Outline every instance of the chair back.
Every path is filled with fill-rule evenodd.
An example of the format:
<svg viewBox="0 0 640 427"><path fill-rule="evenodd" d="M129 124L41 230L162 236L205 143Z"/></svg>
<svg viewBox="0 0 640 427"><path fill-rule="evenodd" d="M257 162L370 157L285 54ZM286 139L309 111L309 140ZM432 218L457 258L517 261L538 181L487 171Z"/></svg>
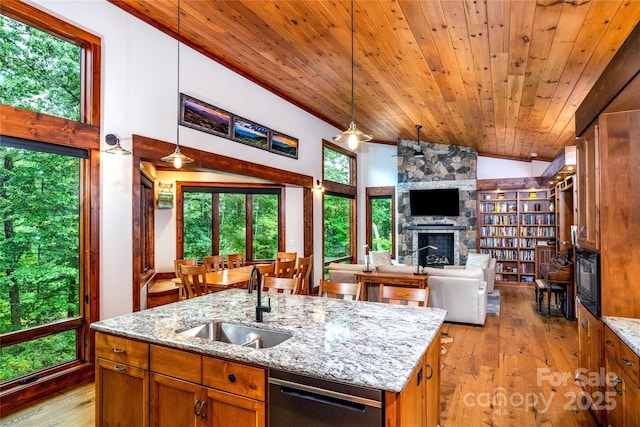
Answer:
<svg viewBox="0 0 640 427"><path fill-rule="evenodd" d="M185 293L186 298L191 298L208 293L208 286L206 280L206 275L207 271L205 266L198 266L184 265L183 263L180 267L182 283Z"/></svg>
<svg viewBox="0 0 640 427"><path fill-rule="evenodd" d="M297 252L277 252L276 255L276 260L284 261L287 260L294 260L294 262L297 258Z"/></svg>
<svg viewBox="0 0 640 427"><path fill-rule="evenodd" d="M211 256L207 256L203 257L203 266L204 264L208 272L215 272L220 271L224 269L224 261L222 255L213 255Z"/></svg>
<svg viewBox="0 0 640 427"><path fill-rule="evenodd" d="M429 300L429 288L420 289L418 288L387 286L380 284L380 302L386 302L392 304L404 304L414 306L427 307Z"/></svg>
<svg viewBox="0 0 640 427"><path fill-rule="evenodd" d="M262 289L264 292L273 293L296 294L298 289L299 281L297 278L280 278L271 276L267 276L262 278Z"/></svg>
<svg viewBox="0 0 640 427"><path fill-rule="evenodd" d="M189 265L196 266L197 264L197 258L189 258L187 259L175 259L174 262L174 272L176 276L176 278L180 278L180 266L183 265Z"/></svg>
<svg viewBox="0 0 640 427"><path fill-rule="evenodd" d="M293 278L295 270L295 266L296 260L286 260L282 261L276 260L275 262L274 273L275 277L284 278Z"/></svg>
<svg viewBox="0 0 640 427"><path fill-rule="evenodd" d="M271 263L262 265L258 265L254 266L260 271L261 276L272 276L274 275L275 267L275 262Z"/></svg>
<svg viewBox="0 0 640 427"><path fill-rule="evenodd" d="M312 268L312 264L313 256L311 255L308 257L302 257L298 258L294 273L294 277L300 278L300 286L299 293L302 294L307 295L311 293L311 290L309 286L309 280Z"/></svg>
<svg viewBox="0 0 640 427"><path fill-rule="evenodd" d="M230 268L237 268L242 267L245 265L245 261L244 254L242 253L237 253L233 254L227 254L227 267Z"/></svg>
<svg viewBox="0 0 640 427"><path fill-rule="evenodd" d="M320 286L318 296L322 297L338 299L353 300L357 301L360 297L361 287L361 282L354 283L336 282L325 280L320 280Z"/></svg>

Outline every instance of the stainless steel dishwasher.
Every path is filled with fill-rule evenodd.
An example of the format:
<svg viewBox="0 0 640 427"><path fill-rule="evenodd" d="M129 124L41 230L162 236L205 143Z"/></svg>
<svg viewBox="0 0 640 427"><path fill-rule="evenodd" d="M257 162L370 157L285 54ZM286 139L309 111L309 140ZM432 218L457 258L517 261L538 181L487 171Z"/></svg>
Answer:
<svg viewBox="0 0 640 427"><path fill-rule="evenodd" d="M374 426L379 427L383 425L383 391L312 378L285 372L271 370L269 381L269 418L271 427L297 427L352 426L356 427Z"/></svg>

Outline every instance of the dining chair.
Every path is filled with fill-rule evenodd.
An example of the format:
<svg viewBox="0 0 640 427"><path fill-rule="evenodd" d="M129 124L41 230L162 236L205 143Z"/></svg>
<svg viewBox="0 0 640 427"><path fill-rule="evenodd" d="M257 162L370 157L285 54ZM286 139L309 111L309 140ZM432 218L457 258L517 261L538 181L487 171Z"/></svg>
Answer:
<svg viewBox="0 0 640 427"><path fill-rule="evenodd" d="M335 299L355 300L356 301L360 299L361 283L359 282L354 283L338 282L334 282L327 280L320 280L320 284L318 296Z"/></svg>
<svg viewBox="0 0 640 427"><path fill-rule="evenodd" d="M261 276L272 276L274 275L275 267L275 262L271 262L273 263L265 264L260 264L255 266L260 272Z"/></svg>
<svg viewBox="0 0 640 427"><path fill-rule="evenodd" d="M311 293L311 290L309 286L309 280L311 272L313 256L311 255L307 257L299 257L297 261L293 276L300 279L300 288L299 293L307 295Z"/></svg>
<svg viewBox="0 0 640 427"><path fill-rule="evenodd" d="M179 291L179 295L180 299L184 299L188 297L184 294L184 289L182 286L182 282L180 268L181 265L186 265L197 266L197 258L188 258L186 259L174 259L174 270L175 278L171 280L175 285L180 287Z"/></svg>
<svg viewBox="0 0 640 427"><path fill-rule="evenodd" d="M262 278L262 289L264 292L271 293L296 294L298 289L299 281L297 278L280 278L271 276L267 276Z"/></svg>
<svg viewBox="0 0 640 427"><path fill-rule="evenodd" d="M418 288L387 286L380 284L380 297L379 302L384 302L392 304L404 304L414 306L427 307L429 300L429 288L422 289Z"/></svg>
<svg viewBox="0 0 640 427"><path fill-rule="evenodd" d="M203 295L208 293L208 286L206 280L207 269L204 265L200 266L184 265L183 263L180 268L182 283L185 293L187 299Z"/></svg>
<svg viewBox="0 0 640 427"><path fill-rule="evenodd" d="M277 251L275 259L278 260L282 261L287 260L296 260L297 258L297 252L287 252Z"/></svg>
<svg viewBox="0 0 640 427"><path fill-rule="evenodd" d="M281 261L276 259L274 270L274 276L281 278L293 278L295 270L296 260L285 260Z"/></svg>
<svg viewBox="0 0 640 427"><path fill-rule="evenodd" d="M204 264L208 272L215 272L220 271L224 269L224 261L222 255L213 255L211 256L207 256L203 257L203 266Z"/></svg>
<svg viewBox="0 0 640 427"><path fill-rule="evenodd" d="M237 268L245 266L245 261L244 254L242 253L235 253L233 254L227 254L227 267L230 268Z"/></svg>

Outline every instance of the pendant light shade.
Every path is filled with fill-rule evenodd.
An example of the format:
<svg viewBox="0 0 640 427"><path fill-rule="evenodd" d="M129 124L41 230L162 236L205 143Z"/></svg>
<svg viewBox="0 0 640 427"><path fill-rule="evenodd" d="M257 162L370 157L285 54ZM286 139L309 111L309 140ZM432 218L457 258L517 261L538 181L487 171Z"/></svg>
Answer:
<svg viewBox="0 0 640 427"><path fill-rule="evenodd" d="M360 143L372 140L372 136L365 133L357 129L355 122L355 112L354 89L354 11L354 0L352 0L351 3L351 122L348 129L341 133L333 137L333 141L341 143L346 143L351 150L355 150Z"/></svg>
<svg viewBox="0 0 640 427"><path fill-rule="evenodd" d="M183 164L193 162L193 159L181 153L179 144L180 138L179 124L180 120L180 110L178 107L178 112L176 134L176 146L174 152L160 159L164 162L171 163L176 169L180 169ZM177 83L176 88L177 86L178 100L180 97L180 22L180 0L178 0L177 29Z"/></svg>

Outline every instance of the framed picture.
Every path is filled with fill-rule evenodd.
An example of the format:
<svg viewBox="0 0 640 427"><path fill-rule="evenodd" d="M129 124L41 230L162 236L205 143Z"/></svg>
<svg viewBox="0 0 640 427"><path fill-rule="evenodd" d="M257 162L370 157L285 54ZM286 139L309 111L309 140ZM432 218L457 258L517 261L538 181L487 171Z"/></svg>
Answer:
<svg viewBox="0 0 640 427"><path fill-rule="evenodd" d="M224 137L229 138L230 134L233 115L226 111L184 94L181 94L180 101L180 124L194 129Z"/></svg>
<svg viewBox="0 0 640 427"><path fill-rule="evenodd" d="M298 144L299 140L297 139L277 131L271 130L271 139L270 150L275 153L294 158L298 159Z"/></svg>
<svg viewBox="0 0 640 427"><path fill-rule="evenodd" d="M233 140L249 145L267 150L269 147L269 129L261 125L238 116L234 116L233 132L232 136Z"/></svg>

